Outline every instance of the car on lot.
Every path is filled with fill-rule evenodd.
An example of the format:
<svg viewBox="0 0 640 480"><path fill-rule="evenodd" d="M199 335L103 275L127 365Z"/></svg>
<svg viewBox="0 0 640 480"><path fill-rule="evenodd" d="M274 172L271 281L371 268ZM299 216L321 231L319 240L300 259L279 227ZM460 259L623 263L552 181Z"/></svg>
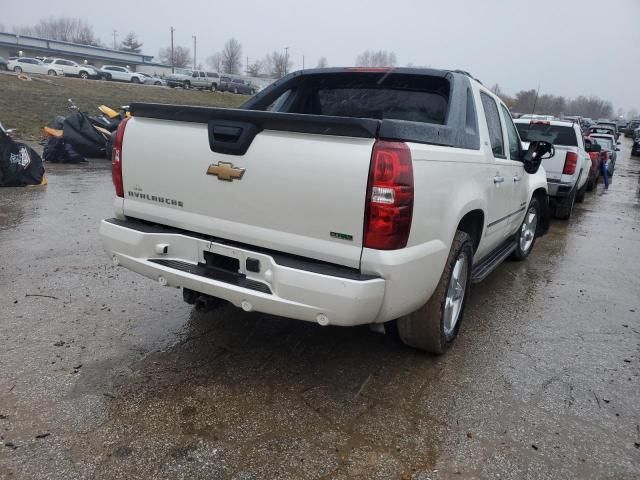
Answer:
<svg viewBox="0 0 640 480"><path fill-rule="evenodd" d="M219 90L223 92L228 92L236 94L253 95L258 91L257 87L253 86L250 81L242 79L229 77L221 77L221 80Z"/></svg>
<svg viewBox="0 0 640 480"><path fill-rule="evenodd" d="M8 69L8 64L7 60L3 57L0 57L0 71L7 71Z"/></svg>
<svg viewBox="0 0 640 480"><path fill-rule="evenodd" d="M220 77L218 73L199 70L185 69L175 69L174 73L168 75L166 79L168 86L172 87L193 88L204 90L209 90L214 91L218 90L220 82Z"/></svg>
<svg viewBox="0 0 640 480"><path fill-rule="evenodd" d="M640 127L640 119L633 119L628 123L626 128L624 131L624 136L628 138L633 138L634 132L636 129Z"/></svg>
<svg viewBox="0 0 640 480"><path fill-rule="evenodd" d="M48 65L37 59L26 57L20 57L16 58L10 59L7 65L8 69L13 71L16 73L26 73L47 75L56 76L64 76L64 72L62 68L54 65Z"/></svg>
<svg viewBox="0 0 640 480"><path fill-rule="evenodd" d="M144 77L144 79L143 83L147 85L163 86L167 86L167 82L163 79L159 77L155 77L143 72L137 72Z"/></svg>
<svg viewBox="0 0 640 480"><path fill-rule="evenodd" d="M73 61L59 58L48 58L42 61L43 63L50 66L55 66L61 68L66 76L78 77L84 79L90 79L88 78L98 79L99 75L97 70L87 65L81 65Z"/></svg>
<svg viewBox="0 0 640 480"><path fill-rule="evenodd" d="M606 152L602 151L602 146L594 139L586 135L583 139L586 151L589 155L592 163L587 183L587 191L592 191L597 184L599 178L601 173L601 163L606 160Z"/></svg>
<svg viewBox="0 0 640 480"><path fill-rule="evenodd" d="M614 136L609 134L591 134L590 138L596 141L602 147L602 151L606 153L607 170L609 177L613 176L615 168L617 157L617 153L621 149L617 146L617 142Z"/></svg>
<svg viewBox="0 0 640 480"><path fill-rule="evenodd" d="M105 65L99 69L103 72L105 80L109 80L129 82L139 84L144 82L145 77L139 73L133 72L126 67Z"/></svg>
<svg viewBox="0 0 640 480"><path fill-rule="evenodd" d="M610 125L601 124L597 124L592 126L587 129L586 135L600 134L601 135L610 135L617 139L616 132L615 128Z"/></svg>
<svg viewBox="0 0 640 480"><path fill-rule="evenodd" d="M100 229L103 244L113 262L171 287L182 287L185 301L223 305L228 302L247 311L258 311L326 325L349 326L396 321L400 338L408 345L438 354L447 350L458 333L471 283L482 280L508 257L524 260L549 226L547 179L540 161L553 153L553 146L545 141L532 141L525 150L506 105L484 85L462 72L430 69L334 69L296 71L269 86L238 109L132 103L133 116L120 124L114 142L112 174L116 191L115 218L103 220Z"/></svg>
<svg viewBox="0 0 640 480"><path fill-rule="evenodd" d="M618 131L618 126L617 122L606 120L600 120L596 123L595 127L602 126L608 126L612 128L614 132L616 139L619 138L620 134L619 129Z"/></svg>
<svg viewBox="0 0 640 480"><path fill-rule="evenodd" d="M585 148L581 128L577 123L557 120L550 121L517 119L515 123L523 141L527 142L543 140L553 144L555 148L555 156L544 161L543 165L547 175L550 203L556 217L562 219L569 219L572 213L575 202L582 202L587 188L587 184L592 165L591 159Z"/></svg>
<svg viewBox="0 0 640 480"><path fill-rule="evenodd" d="M634 139L631 150L631 155L634 156L640 156L640 137L639 137L635 139Z"/></svg>

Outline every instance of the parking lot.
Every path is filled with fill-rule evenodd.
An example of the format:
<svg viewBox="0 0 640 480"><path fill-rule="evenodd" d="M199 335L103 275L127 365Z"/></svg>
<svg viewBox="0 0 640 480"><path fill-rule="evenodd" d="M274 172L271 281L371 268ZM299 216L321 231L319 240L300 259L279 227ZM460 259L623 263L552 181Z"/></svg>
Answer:
<svg viewBox="0 0 640 480"><path fill-rule="evenodd" d="M629 157L630 141L624 140L609 193L589 194L570 222L555 222L527 262L507 262L482 283L473 287L460 336L450 352L438 358L407 349L395 336L374 334L366 328L329 328L227 308L205 314L182 302L181 293L110 265L97 236L99 221L112 214L113 189L108 162L99 159L86 166L50 166L48 186L5 190L0 212L0 292L0 337L6 348L0 351L0 478L74 478L385 479L503 478L524 479L630 479L640 477L640 165L640 159Z"/></svg>

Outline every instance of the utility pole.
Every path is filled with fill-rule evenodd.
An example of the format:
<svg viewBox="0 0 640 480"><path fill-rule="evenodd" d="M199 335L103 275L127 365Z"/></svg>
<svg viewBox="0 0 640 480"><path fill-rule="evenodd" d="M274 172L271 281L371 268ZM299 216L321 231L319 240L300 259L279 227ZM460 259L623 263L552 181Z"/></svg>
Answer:
<svg viewBox="0 0 640 480"><path fill-rule="evenodd" d="M305 57L303 54L302 59L302 70L306 69L305 68Z"/></svg>
<svg viewBox="0 0 640 480"><path fill-rule="evenodd" d="M175 73L174 62L174 27L170 27L171 35L171 63L172 73Z"/></svg>
<svg viewBox="0 0 640 480"><path fill-rule="evenodd" d="M247 55L246 60L246 74L248 77L249 73L249 58Z"/></svg>
<svg viewBox="0 0 640 480"><path fill-rule="evenodd" d="M285 76L287 74L288 64L288 52L290 47L285 47L285 59L284 72Z"/></svg>
<svg viewBox="0 0 640 480"><path fill-rule="evenodd" d="M117 35L117 31L115 28L113 31L113 49L116 50L117 48L117 43L116 39Z"/></svg>
<svg viewBox="0 0 640 480"><path fill-rule="evenodd" d="M196 58L196 37L197 36L193 35L194 49L193 64L193 68L195 71L197 67Z"/></svg>

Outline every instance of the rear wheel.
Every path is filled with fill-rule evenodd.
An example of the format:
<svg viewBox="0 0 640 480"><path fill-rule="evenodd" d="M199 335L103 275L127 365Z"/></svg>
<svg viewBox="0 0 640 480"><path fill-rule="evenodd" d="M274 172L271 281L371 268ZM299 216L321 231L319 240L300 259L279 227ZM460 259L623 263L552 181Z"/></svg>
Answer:
<svg viewBox="0 0 640 480"><path fill-rule="evenodd" d="M131 80L131 82L135 84L139 84L140 83L140 79L137 77L132 77Z"/></svg>
<svg viewBox="0 0 640 480"><path fill-rule="evenodd" d="M459 330L470 288L473 251L473 245L470 236L465 232L457 231L443 272L435 292L425 305L418 310L397 320L398 335L406 345L435 354L442 354L446 352L457 335Z"/></svg>
<svg viewBox="0 0 640 480"><path fill-rule="evenodd" d="M579 203L583 203L584 201L585 195L587 188L587 182L577 193L576 197L576 201Z"/></svg>
<svg viewBox="0 0 640 480"><path fill-rule="evenodd" d="M106 80L112 80L112 75L110 74L106 74L105 77Z"/></svg>
<svg viewBox="0 0 640 480"><path fill-rule="evenodd" d="M48 73L48 75L53 76L57 76L57 74L55 70L49 70Z"/></svg>
<svg viewBox="0 0 640 480"><path fill-rule="evenodd" d="M524 218L520 229L518 233L516 249L511 256L517 260L523 260L527 258L531 252L535 243L536 239L537 228L540 220L540 205L537 198L533 197L530 203Z"/></svg>
<svg viewBox="0 0 640 480"><path fill-rule="evenodd" d="M89 78L89 77L88 73L83 71L84 72L80 72L79 76L81 79L85 79L85 80Z"/></svg>
<svg viewBox="0 0 640 480"><path fill-rule="evenodd" d="M570 195L561 201L557 203L555 210L555 214L556 218L563 220L568 220L571 216L575 202L577 194L575 187Z"/></svg>
<svg viewBox="0 0 640 480"><path fill-rule="evenodd" d="M212 84L210 88L211 92L215 92L217 90L217 86L216 84Z"/></svg>
<svg viewBox="0 0 640 480"><path fill-rule="evenodd" d="M234 94L238 94L238 89L236 88L234 88L233 91Z"/></svg>
<svg viewBox="0 0 640 480"><path fill-rule="evenodd" d="M183 88L188 89L192 88L191 87L191 85L189 81L185 81L183 85Z"/></svg>
<svg viewBox="0 0 640 480"><path fill-rule="evenodd" d="M23 72L22 68L18 66L15 66L17 67L13 67L15 68L13 69L15 73L20 74Z"/></svg>

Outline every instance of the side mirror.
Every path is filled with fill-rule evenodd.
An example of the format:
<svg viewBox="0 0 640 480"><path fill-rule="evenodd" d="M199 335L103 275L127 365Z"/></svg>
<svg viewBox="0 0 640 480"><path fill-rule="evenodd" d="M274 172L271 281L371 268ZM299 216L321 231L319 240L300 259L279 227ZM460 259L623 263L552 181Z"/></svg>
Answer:
<svg viewBox="0 0 640 480"><path fill-rule="evenodd" d="M586 152L601 152L602 148L601 144L593 143L589 145L585 145L585 148Z"/></svg>
<svg viewBox="0 0 640 480"><path fill-rule="evenodd" d="M529 144L528 150L523 154L522 159L525 171L530 174L535 174L538 170L543 159L552 158L555 154L555 148L551 143L544 141L534 141Z"/></svg>

